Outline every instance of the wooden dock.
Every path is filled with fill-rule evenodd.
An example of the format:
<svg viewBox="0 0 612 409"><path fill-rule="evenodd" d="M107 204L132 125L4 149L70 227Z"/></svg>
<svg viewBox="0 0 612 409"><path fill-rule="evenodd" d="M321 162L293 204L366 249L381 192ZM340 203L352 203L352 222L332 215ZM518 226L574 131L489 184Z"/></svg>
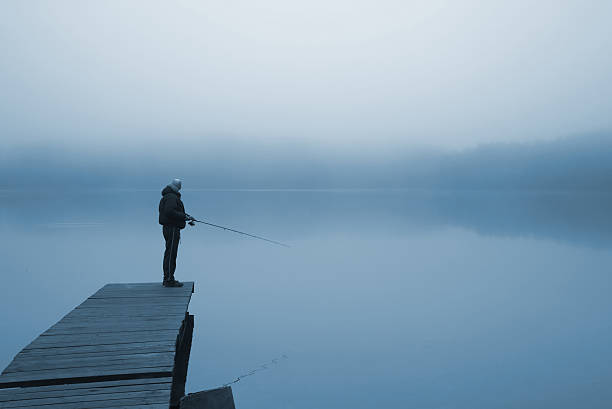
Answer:
<svg viewBox="0 0 612 409"><path fill-rule="evenodd" d="M34 408L57 409L122 408L165 409L178 406L179 399L184 395L193 328L193 316L188 314L188 307L194 288L192 281L179 288L165 288L159 283L121 284L107 284L24 348L0 375L0 408Z"/></svg>

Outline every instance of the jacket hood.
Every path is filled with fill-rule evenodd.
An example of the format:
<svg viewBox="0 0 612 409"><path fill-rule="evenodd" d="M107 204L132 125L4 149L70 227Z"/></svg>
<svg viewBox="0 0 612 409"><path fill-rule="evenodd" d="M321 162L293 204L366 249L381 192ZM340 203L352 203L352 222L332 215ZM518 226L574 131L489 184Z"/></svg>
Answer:
<svg viewBox="0 0 612 409"><path fill-rule="evenodd" d="M181 195L180 193L175 191L170 185L168 185L161 191L162 196L167 195L165 194L171 193L177 195L180 199Z"/></svg>

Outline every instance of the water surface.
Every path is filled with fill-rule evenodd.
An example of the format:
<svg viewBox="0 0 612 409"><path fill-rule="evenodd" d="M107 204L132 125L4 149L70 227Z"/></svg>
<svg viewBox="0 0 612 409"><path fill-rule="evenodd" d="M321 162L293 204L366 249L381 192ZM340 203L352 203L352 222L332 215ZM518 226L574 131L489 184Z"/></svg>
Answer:
<svg viewBox="0 0 612 409"><path fill-rule="evenodd" d="M196 322L187 389L193 391L220 386L272 359L288 357L233 385L237 408L361 408L384 407L449 408L607 408L612 398L611 323L612 199L610 194L575 192L467 192L386 190L382 191L184 191L186 210L197 217L292 244L290 249L202 226L183 230L176 278L197 282L190 309ZM0 289L0 366L5 367L19 350L106 282L160 281L163 240L157 220L158 191L97 190L85 192L2 191L0 212L3 284Z"/></svg>

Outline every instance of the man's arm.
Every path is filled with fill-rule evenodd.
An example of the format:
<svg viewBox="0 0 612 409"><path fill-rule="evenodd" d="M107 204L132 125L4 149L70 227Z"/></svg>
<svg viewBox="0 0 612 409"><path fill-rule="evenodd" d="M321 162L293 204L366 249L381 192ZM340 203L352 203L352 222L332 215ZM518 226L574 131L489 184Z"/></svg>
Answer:
<svg viewBox="0 0 612 409"><path fill-rule="evenodd" d="M171 196L167 199L166 204L166 210L167 214L171 219L183 221L188 220L187 215L183 212L179 210L178 202L177 198Z"/></svg>

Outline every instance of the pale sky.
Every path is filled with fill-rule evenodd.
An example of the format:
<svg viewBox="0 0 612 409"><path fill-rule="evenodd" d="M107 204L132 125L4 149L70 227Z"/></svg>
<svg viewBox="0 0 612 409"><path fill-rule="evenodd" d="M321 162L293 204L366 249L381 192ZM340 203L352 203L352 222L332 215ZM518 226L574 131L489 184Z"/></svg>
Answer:
<svg viewBox="0 0 612 409"><path fill-rule="evenodd" d="M177 141L192 145L246 139L256 141L295 140L362 149L377 146L464 148L481 143L541 140L612 128L612 1L448 1L270 0L248 1L33 1L7 0L0 2L0 134L5 146L60 145L99 147L153 146L160 141Z"/></svg>

